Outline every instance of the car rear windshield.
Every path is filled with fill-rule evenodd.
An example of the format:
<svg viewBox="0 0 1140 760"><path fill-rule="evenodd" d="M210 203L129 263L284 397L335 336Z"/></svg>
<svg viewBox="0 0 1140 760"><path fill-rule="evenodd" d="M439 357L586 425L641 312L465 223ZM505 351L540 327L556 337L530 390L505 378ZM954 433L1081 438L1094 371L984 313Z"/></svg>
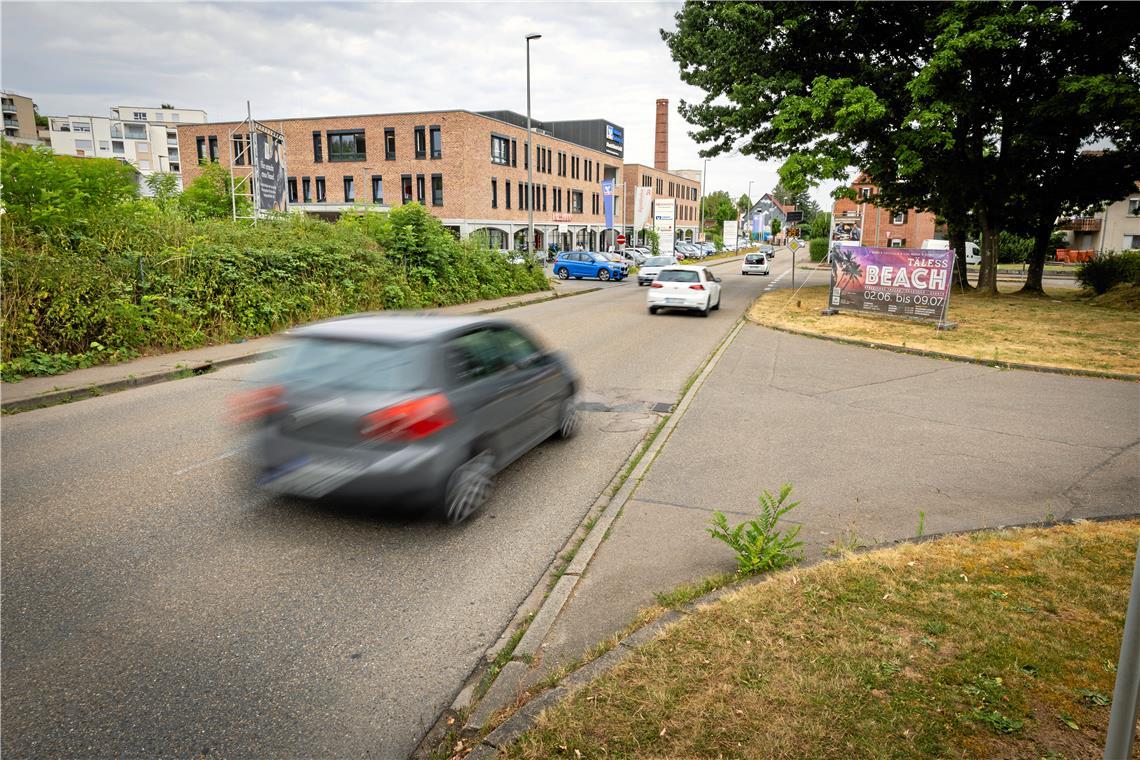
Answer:
<svg viewBox="0 0 1140 760"><path fill-rule="evenodd" d="M657 281L676 282L699 282L698 272L688 270L670 270L666 269L659 273L657 277Z"/></svg>
<svg viewBox="0 0 1140 760"><path fill-rule="evenodd" d="M748 254L745 259L747 263L764 263L764 256L757 254Z"/></svg>
<svg viewBox="0 0 1140 760"><path fill-rule="evenodd" d="M428 378L428 347L420 345L399 345L343 340L308 338L298 338L291 341L276 364L273 374L273 381L299 389L328 388L346 391L383 391L412 390L424 387Z"/></svg>
<svg viewBox="0 0 1140 760"><path fill-rule="evenodd" d="M672 257L664 256L650 257L646 260L644 266L649 267L655 266L660 267L666 266L675 263Z"/></svg>

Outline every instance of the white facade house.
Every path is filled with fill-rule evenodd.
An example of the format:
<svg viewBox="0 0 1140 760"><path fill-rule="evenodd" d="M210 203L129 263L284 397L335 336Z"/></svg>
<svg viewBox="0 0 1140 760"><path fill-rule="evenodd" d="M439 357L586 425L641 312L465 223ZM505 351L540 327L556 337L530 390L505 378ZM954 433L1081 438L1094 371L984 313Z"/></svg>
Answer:
<svg viewBox="0 0 1140 760"><path fill-rule="evenodd" d="M208 115L202 110L119 106L111 109L110 116L70 116L49 118L51 147L56 154L86 157L115 158L134 165L143 179L142 188L146 192L145 177L157 172L175 174L181 187L181 157L178 151L177 125L205 123Z"/></svg>

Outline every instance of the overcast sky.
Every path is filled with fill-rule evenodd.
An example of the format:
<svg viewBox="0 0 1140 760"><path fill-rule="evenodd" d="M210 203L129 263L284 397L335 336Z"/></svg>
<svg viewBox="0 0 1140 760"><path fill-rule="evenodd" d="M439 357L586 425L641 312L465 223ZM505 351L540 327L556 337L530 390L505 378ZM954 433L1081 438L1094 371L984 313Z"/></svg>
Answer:
<svg viewBox="0 0 1140 760"><path fill-rule="evenodd" d="M626 127L626 161L652 165L655 100L670 99L670 169L702 168L703 161L676 107L682 99L698 100L701 92L682 83L658 30L672 27L679 3L623 2L562 3L420 2L371 4L303 2L185 3L32 3L4 1L0 7L3 88L33 98L44 115L106 115L114 105L158 106L161 102L206 110L212 122L242 118L249 99L256 117L269 118L450 109L526 111L525 33L540 32L544 38L532 42L532 115L543 120L604 118ZM753 199L775 186L777 165L734 154L709 160L707 188L728 190L735 199L752 185ZM828 186L812 193L824 208L829 208Z"/></svg>

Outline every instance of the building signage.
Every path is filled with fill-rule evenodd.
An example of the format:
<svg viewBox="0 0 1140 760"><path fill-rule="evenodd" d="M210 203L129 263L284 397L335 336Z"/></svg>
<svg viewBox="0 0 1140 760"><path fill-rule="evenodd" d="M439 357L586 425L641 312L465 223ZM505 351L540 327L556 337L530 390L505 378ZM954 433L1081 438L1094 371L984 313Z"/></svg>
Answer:
<svg viewBox="0 0 1140 760"><path fill-rule="evenodd" d="M676 205L675 198L658 198L653 201L654 225L653 229L659 235L659 251L669 253L674 250L675 213Z"/></svg>
<svg viewBox="0 0 1140 760"><path fill-rule="evenodd" d="M623 144L623 133L622 129L610 124L606 124L606 137L607 141L611 141L620 145Z"/></svg>
<svg viewBox="0 0 1140 760"><path fill-rule="evenodd" d="M634 206L634 229L637 231L648 228L650 213L652 209L653 201L653 188L640 186L635 189Z"/></svg>
<svg viewBox="0 0 1140 760"><path fill-rule="evenodd" d="M831 254L832 275L831 279L830 306L835 309L920 319L944 321L951 288L954 253L950 250L935 250L844 246Z"/></svg>
<svg viewBox="0 0 1140 760"><path fill-rule="evenodd" d="M553 221L558 222L568 222L572 221L573 217L570 213L560 212L554 212L553 215Z"/></svg>
<svg viewBox="0 0 1140 760"><path fill-rule="evenodd" d="M730 248L735 251L738 246L738 221L734 219L732 220L727 220L723 222L723 241L725 248Z"/></svg>
<svg viewBox="0 0 1140 760"><path fill-rule="evenodd" d="M605 222L605 228L609 229L614 227L613 219L614 213L614 198L615 180L611 179L605 179L602 183L603 206Z"/></svg>
<svg viewBox="0 0 1140 760"><path fill-rule="evenodd" d="M286 186L284 154L284 145L282 141L264 132L257 132L256 137L257 203L259 212L286 210L285 190Z"/></svg>
<svg viewBox="0 0 1140 760"><path fill-rule="evenodd" d="M612 124L605 123L605 152L618 157L624 157L624 133L622 128Z"/></svg>

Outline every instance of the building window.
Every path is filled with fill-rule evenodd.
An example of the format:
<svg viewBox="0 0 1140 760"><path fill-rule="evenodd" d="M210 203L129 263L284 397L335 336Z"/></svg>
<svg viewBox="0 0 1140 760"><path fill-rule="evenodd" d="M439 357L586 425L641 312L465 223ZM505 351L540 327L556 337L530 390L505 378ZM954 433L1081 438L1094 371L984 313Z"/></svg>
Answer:
<svg viewBox="0 0 1140 760"><path fill-rule="evenodd" d="M652 179L650 175L643 175L641 185L645 187L652 187Z"/></svg>
<svg viewBox="0 0 1140 760"><path fill-rule="evenodd" d="M525 199L525 189L524 184L520 182L518 185L518 206L519 210L526 210Z"/></svg>
<svg viewBox="0 0 1140 760"><path fill-rule="evenodd" d="M176 112L171 114L171 121L175 122L179 122L180 120L180 114Z"/></svg>
<svg viewBox="0 0 1140 760"><path fill-rule="evenodd" d="M401 193L402 203L406 204L411 202L413 197L412 190L412 175L408 174L401 175Z"/></svg>
<svg viewBox="0 0 1140 760"><path fill-rule="evenodd" d="M583 192L575 190L571 192L570 196L571 200L571 213L582 213L583 209Z"/></svg>
<svg viewBox="0 0 1140 760"><path fill-rule="evenodd" d="M235 134L232 139L232 153L235 165L244 165L246 162L246 155L244 147L246 144L246 136L239 134Z"/></svg>
<svg viewBox="0 0 1140 760"><path fill-rule="evenodd" d="M114 140L111 142L112 148L112 152L116 154L125 154L124 142L120 140ZM198 138L198 151L200 162L204 157L204 138Z"/></svg>
<svg viewBox="0 0 1140 760"><path fill-rule="evenodd" d="M1133 198L1128 200L1128 215L1140 215L1140 198Z"/></svg>
<svg viewBox="0 0 1140 760"><path fill-rule="evenodd" d="M544 212L547 211L547 205L548 189L546 185L543 185L541 189L542 209Z"/></svg>
<svg viewBox="0 0 1140 760"><path fill-rule="evenodd" d="M313 131L312 134L313 156L314 163L323 163L323 152L321 131Z"/></svg>
<svg viewBox="0 0 1140 760"><path fill-rule="evenodd" d="M302 195L304 203L308 203L312 202L311 185L311 181L309 177L304 177L302 180Z"/></svg>
<svg viewBox="0 0 1140 760"><path fill-rule="evenodd" d="M872 196L872 191L870 187L860 188L860 197L863 199L868 199Z"/></svg>
<svg viewBox="0 0 1140 760"><path fill-rule="evenodd" d="M888 241L889 247L896 248L900 248L904 247L905 239L899 238L893 238Z"/></svg>
<svg viewBox="0 0 1140 760"><path fill-rule="evenodd" d="M383 204L383 184L381 175L372 175L371 179L372 199L372 203Z"/></svg>
<svg viewBox="0 0 1140 760"><path fill-rule="evenodd" d="M442 174L432 174L431 180L432 206L440 206L444 205L443 192L443 181Z"/></svg>
<svg viewBox="0 0 1140 760"><path fill-rule="evenodd" d="M426 194L425 187L425 178L423 174L418 174L416 177L416 199L421 205L425 205Z"/></svg>
<svg viewBox="0 0 1140 760"><path fill-rule="evenodd" d="M395 132L394 128L387 128L384 130L385 136L385 160L395 160L396 156L396 145Z"/></svg>
<svg viewBox="0 0 1140 760"><path fill-rule="evenodd" d="M148 136L148 132L146 125L138 124L126 124L124 127L125 137L129 139L138 140L145 140Z"/></svg>
<svg viewBox="0 0 1140 760"><path fill-rule="evenodd" d="M220 161L219 156L218 141L217 137L212 135L208 137L209 155L210 161L216 163Z"/></svg>
<svg viewBox="0 0 1140 760"><path fill-rule="evenodd" d="M530 144L524 144L524 169L529 168Z"/></svg>
<svg viewBox="0 0 1140 760"><path fill-rule="evenodd" d="M656 192L659 196L663 194L663 179L656 179Z"/></svg>
<svg viewBox="0 0 1140 760"><path fill-rule="evenodd" d="M1140 235L1124 235L1122 241L1122 250L1135 250L1140 249Z"/></svg>
<svg viewBox="0 0 1140 760"><path fill-rule="evenodd" d="M491 208L498 208L498 184L496 178L491 178Z"/></svg>
<svg viewBox="0 0 1140 760"><path fill-rule="evenodd" d="M355 201L354 176L349 175L343 176L344 198L345 203L354 203ZM330 152L330 160L331 158L331 150Z"/></svg>
<svg viewBox="0 0 1140 760"><path fill-rule="evenodd" d="M365 135L363 130L353 130L351 131L331 131L327 133L328 145L328 158L330 162L344 162L365 160L366 156Z"/></svg>
<svg viewBox="0 0 1140 760"><path fill-rule="evenodd" d="M508 138L491 135L491 162L494 164L505 165L509 165L510 161L510 144Z"/></svg>
<svg viewBox="0 0 1140 760"><path fill-rule="evenodd" d="M289 203L297 203L297 182L295 177L289 177L287 180L287 195Z"/></svg>
<svg viewBox="0 0 1140 760"><path fill-rule="evenodd" d="M325 178L319 175L316 179L316 200L318 203L322 203L326 201L326 191Z"/></svg>
<svg viewBox="0 0 1140 760"><path fill-rule="evenodd" d="M171 162L169 166L170 171L174 173L180 173L180 164Z"/></svg>
<svg viewBox="0 0 1140 760"><path fill-rule="evenodd" d="M133 112L133 119L140 121L147 121L147 112Z"/></svg>
<svg viewBox="0 0 1140 760"><path fill-rule="evenodd" d="M517 140L511 139L511 164L513 167L517 167Z"/></svg>
<svg viewBox="0 0 1140 760"><path fill-rule="evenodd" d="M198 136L196 139L196 143L197 157L199 164L207 162L206 144L206 140L204 136ZM123 143L119 141L120 150L116 152L123 152L121 149Z"/></svg>
<svg viewBox="0 0 1140 760"><path fill-rule="evenodd" d="M906 223L907 219L907 212L902 212L894 213L890 222L894 225L901 225Z"/></svg>
<svg viewBox="0 0 1140 760"><path fill-rule="evenodd" d="M511 209L511 184L510 180L505 180L505 191L504 196L506 209Z"/></svg>
<svg viewBox="0 0 1140 760"><path fill-rule="evenodd" d="M415 159L422 159L426 158L426 132L425 127L420 126L414 128L414 139Z"/></svg>
<svg viewBox="0 0 1140 760"><path fill-rule="evenodd" d="M438 159L442 157L442 149L441 128L438 126L432 126L429 131L430 135L430 157L433 159Z"/></svg>

